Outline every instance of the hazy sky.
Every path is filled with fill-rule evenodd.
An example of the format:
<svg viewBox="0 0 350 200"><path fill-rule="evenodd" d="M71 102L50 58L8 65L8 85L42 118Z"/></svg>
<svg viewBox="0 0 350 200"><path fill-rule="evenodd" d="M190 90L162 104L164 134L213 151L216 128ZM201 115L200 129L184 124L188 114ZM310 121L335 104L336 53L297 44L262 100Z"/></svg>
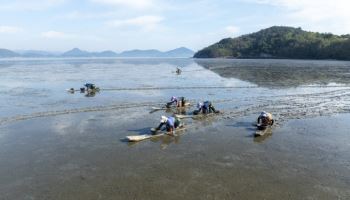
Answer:
<svg viewBox="0 0 350 200"><path fill-rule="evenodd" d="M117 51L132 49L149 49L154 48L162 50L167 50L182 46L197 50L216 42L225 37L233 37L252 32L275 25L282 25L298 27L311 31L330 32L338 34L350 33L350 0L334 0L330 1L322 0L222 0L218 1L210 0L0 0L0 48L6 48L14 50L23 49L34 49L41 50L62 51L77 47L92 51L105 50L107 49Z"/></svg>

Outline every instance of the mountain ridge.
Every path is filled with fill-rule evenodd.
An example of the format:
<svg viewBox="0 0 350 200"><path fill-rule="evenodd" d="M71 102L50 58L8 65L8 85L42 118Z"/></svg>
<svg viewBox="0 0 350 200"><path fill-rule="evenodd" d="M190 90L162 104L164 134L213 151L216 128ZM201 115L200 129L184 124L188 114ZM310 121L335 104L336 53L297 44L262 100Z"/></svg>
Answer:
<svg viewBox="0 0 350 200"><path fill-rule="evenodd" d="M11 57L17 57L21 54L19 54L13 51L6 49L0 49L0 58Z"/></svg>
<svg viewBox="0 0 350 200"><path fill-rule="evenodd" d="M185 47L181 47L172 50L166 51L160 51L155 49L139 50L139 49L124 51L120 53L117 53L113 51L109 50L98 52L91 52L79 49L80 48L74 48L68 51L61 53L44 51L34 50L21 50L13 51L6 49L0 49L0 58L21 57L136 57L171 57L189 57L187 58L193 57L195 52Z"/></svg>
<svg viewBox="0 0 350 200"><path fill-rule="evenodd" d="M325 59L346 60L350 60L350 35L336 35L329 33L322 33L305 31L300 28L281 26L273 26L254 33L244 35L234 38L226 38L195 53L194 58L265 58L300 59Z"/></svg>

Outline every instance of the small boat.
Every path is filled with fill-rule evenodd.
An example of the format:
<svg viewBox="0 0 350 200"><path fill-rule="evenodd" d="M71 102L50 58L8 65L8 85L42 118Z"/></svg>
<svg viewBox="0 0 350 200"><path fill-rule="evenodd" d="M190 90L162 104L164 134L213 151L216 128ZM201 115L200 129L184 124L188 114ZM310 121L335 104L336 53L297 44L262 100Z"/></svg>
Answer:
<svg viewBox="0 0 350 200"><path fill-rule="evenodd" d="M166 130L160 131L156 131L156 129L155 128L151 128L150 132L151 132L150 134L136 135L130 136L126 136L126 140L129 142L137 142L142 141L148 139L154 138L166 135L170 135L169 134ZM184 126L183 126L176 128L176 131L182 131L186 129Z"/></svg>

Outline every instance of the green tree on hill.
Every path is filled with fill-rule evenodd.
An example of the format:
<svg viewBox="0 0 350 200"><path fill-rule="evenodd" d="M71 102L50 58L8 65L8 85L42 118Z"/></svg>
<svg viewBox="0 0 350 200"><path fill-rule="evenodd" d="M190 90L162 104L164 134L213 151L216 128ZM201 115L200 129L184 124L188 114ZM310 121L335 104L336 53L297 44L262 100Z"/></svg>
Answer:
<svg viewBox="0 0 350 200"><path fill-rule="evenodd" d="M230 58L280 58L303 59L335 59L350 60L350 35L344 35L340 36L329 33L319 33L303 31L301 28L297 28L278 26L274 26L255 33L245 35L235 38L226 38L217 43L198 51L194 56L196 58L215 58L219 57Z"/></svg>

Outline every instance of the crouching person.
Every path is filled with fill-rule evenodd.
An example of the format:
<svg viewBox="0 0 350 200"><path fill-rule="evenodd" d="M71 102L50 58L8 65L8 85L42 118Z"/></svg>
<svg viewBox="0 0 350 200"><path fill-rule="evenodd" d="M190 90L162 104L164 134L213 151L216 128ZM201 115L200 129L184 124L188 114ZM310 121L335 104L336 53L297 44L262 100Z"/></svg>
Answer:
<svg viewBox="0 0 350 200"><path fill-rule="evenodd" d="M265 128L269 126L272 126L274 124L274 120L271 113L270 113L263 111L259 116L257 120L257 124L258 128L261 127L261 128Z"/></svg>
<svg viewBox="0 0 350 200"><path fill-rule="evenodd" d="M207 101L203 102L199 102L197 105L198 110L196 110L192 113L195 115L202 113L202 114L215 113L219 113L219 111L217 111L210 101Z"/></svg>
<svg viewBox="0 0 350 200"><path fill-rule="evenodd" d="M177 97L173 96L172 98L171 96L170 103L169 101L166 105L167 108L170 108L173 104L177 107L184 107L186 106L186 102L185 97Z"/></svg>
<svg viewBox="0 0 350 200"><path fill-rule="evenodd" d="M83 86L85 86L87 91L96 89L95 85L91 83L87 83Z"/></svg>
<svg viewBox="0 0 350 200"><path fill-rule="evenodd" d="M169 134L175 135L175 129L183 126L179 118L175 117L171 117L161 116L160 124L159 125L155 130L156 131L160 130L165 124L166 130L168 133Z"/></svg>

